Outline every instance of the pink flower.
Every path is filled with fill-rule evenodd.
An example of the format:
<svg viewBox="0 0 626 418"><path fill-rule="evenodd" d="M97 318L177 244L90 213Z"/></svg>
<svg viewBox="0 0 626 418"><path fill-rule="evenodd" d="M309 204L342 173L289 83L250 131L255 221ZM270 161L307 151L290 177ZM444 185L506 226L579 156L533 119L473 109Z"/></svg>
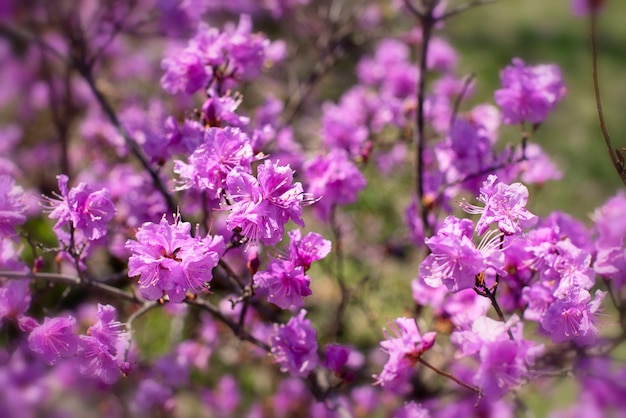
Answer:
<svg viewBox="0 0 626 418"><path fill-rule="evenodd" d="M528 189L520 183L515 183L508 185L501 182L497 182L497 176L493 175L489 175L488 179L485 181L480 189L479 201L485 204L484 208L468 204L465 200L461 204L461 208L467 212L475 214L480 213L481 217L476 226L477 231L479 235L484 234L489 228L492 223L497 223L500 230L506 235L510 235L521 233L522 229L526 229L535 225L538 219L535 215L531 213L525 208L528 198Z"/></svg>
<svg viewBox="0 0 626 418"><path fill-rule="evenodd" d="M298 315L291 318L286 324L280 325L275 325L274 335L272 338L272 347L271 351L277 363L280 364L281 371L288 372L295 377L305 377L318 365L317 342L317 334L315 329L311 325L310 320L305 320L306 310L302 309Z"/></svg>
<svg viewBox="0 0 626 418"><path fill-rule="evenodd" d="M293 172L289 166L283 166L266 160L263 165L259 165L257 178L239 168L232 170L226 178L227 189L232 200L230 207L231 212L227 220L228 229L240 228L243 236L248 238L252 241L260 241L267 245L274 245L282 240L284 232L284 226L290 219L300 226L305 226L302 217L303 192L301 182L293 183Z"/></svg>
<svg viewBox="0 0 626 418"><path fill-rule="evenodd" d="M57 219L54 229L61 241L66 241L70 238L66 228L70 230L73 228L81 232L87 240L98 240L107 234L107 223L115 217L116 211L107 189L95 190L85 183L81 183L77 186L68 190L68 177L62 174L57 176L60 195L56 195L57 199L47 198L51 210L49 215L50 219Z"/></svg>
<svg viewBox="0 0 626 418"><path fill-rule="evenodd" d="M0 238L15 235L15 226L22 223L26 220L24 213L25 208L24 201L24 190L19 186L15 185L14 181L9 175L0 175Z"/></svg>
<svg viewBox="0 0 626 418"><path fill-rule="evenodd" d="M517 124L523 122L528 122L535 124L542 122L548 114L565 95L566 91L561 72L558 66L554 64L527 66L520 58L514 58L512 66L507 66L500 74L502 88L496 91L494 95L496 103L502 108L503 115L503 122L507 124Z"/></svg>
<svg viewBox="0 0 626 418"><path fill-rule="evenodd" d="M380 375L374 375L376 383L384 387L396 388L402 386L408 378L410 373L422 354L433 346L436 336L436 332L429 332L421 336L416 323L414 319L401 317L396 319L391 325L393 334L389 335L386 329L383 330L386 339L380 343L383 350L390 355Z"/></svg>
<svg viewBox="0 0 626 418"><path fill-rule="evenodd" d="M78 346L78 337L74 332L74 326L76 322L75 317L69 316L70 317L45 318L44 323L33 329L28 338L29 347L35 352L41 355L47 364L52 365L61 357L69 357L74 355Z"/></svg>
<svg viewBox="0 0 626 418"><path fill-rule="evenodd" d="M139 290L142 296L149 300L156 300L167 294L171 302L179 303L184 300L188 291L197 293L208 288L207 284L212 278L212 270L217 264L225 249L222 236L191 237L190 233L191 225L178 219L171 225L164 216L159 224L148 222L144 223L137 233L136 240L127 240L126 247L132 254L129 260L129 277L140 276L139 283Z"/></svg>

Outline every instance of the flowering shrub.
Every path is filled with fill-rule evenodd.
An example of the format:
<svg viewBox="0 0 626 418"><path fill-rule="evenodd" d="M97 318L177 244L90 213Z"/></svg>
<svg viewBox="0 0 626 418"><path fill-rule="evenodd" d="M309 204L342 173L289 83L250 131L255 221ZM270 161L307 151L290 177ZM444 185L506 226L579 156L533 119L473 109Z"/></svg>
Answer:
<svg viewBox="0 0 626 418"><path fill-rule="evenodd" d="M621 191L597 208L587 224L560 210L543 215L527 208L541 185L564 175L533 137L569 92L559 66L511 56L492 100L470 105L476 77L459 75L459 54L445 38L446 27L481 0L459 6L442 0L376 1L168 1L98 2L4 2L0 8L0 72L4 79L0 102L0 324L4 329L0 354L0 416L83 416L94 405L105 416L395 417L514 416L529 408L526 398L557 396L544 390L569 375L582 393L568 409L555 406L551 416L620 415L626 394L618 347L626 337L626 221L626 195ZM581 0L571 2L573 13L590 19L595 68L596 21L605 1ZM611 160L626 185L624 150L613 149L603 118L596 76L597 108ZM500 144L501 125L520 126L518 143ZM320 85L334 74L337 90L327 97ZM390 265L403 275L400 290L387 274ZM398 302L380 309L380 301L391 294ZM394 225L392 239L382 239L384 225ZM349 84L335 67L349 70Z"/></svg>

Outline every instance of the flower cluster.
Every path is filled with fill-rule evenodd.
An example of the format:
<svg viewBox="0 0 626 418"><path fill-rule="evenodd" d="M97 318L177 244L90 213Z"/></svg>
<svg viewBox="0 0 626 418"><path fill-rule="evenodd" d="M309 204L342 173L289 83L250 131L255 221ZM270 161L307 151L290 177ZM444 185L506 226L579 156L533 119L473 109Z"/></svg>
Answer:
<svg viewBox="0 0 626 418"><path fill-rule="evenodd" d="M292 317L286 324L280 325L276 325L272 339L272 353L276 362L280 365L281 371L290 373L293 376L305 377L318 365L317 342L317 334L315 330L311 325L310 321L304 318L307 314L306 310L302 309L297 316Z"/></svg>
<svg viewBox="0 0 626 418"><path fill-rule="evenodd" d="M272 260L265 271L259 271L254 275L253 280L260 288L268 290L268 301L273 303L283 309L297 309L303 307L303 298L312 294L310 287L310 278L305 274L312 262L323 258L330 252L331 242L323 239L321 235L311 232L302 238L300 230L296 229L289 232L290 242L288 255L283 258L277 258Z"/></svg>
<svg viewBox="0 0 626 418"><path fill-rule="evenodd" d="M266 60L270 61L281 56L276 54L276 44L273 49L271 43L264 35L251 33L252 23L249 15L242 15L236 28L222 32L203 24L199 25L196 33L185 49L163 60L162 65L166 72L161 79L161 84L164 89L171 93L181 92L190 95L199 90L211 88L221 92L233 87L238 82L255 78L263 64Z"/></svg>
<svg viewBox="0 0 626 418"><path fill-rule="evenodd" d="M170 301L179 303L185 299L188 292L197 293L208 289L208 284L212 278L212 270L217 264L225 249L224 239L220 236L208 236L202 239L198 234L194 237L190 236L191 224L187 222L182 222L178 216L171 225L164 216L159 224L148 222L144 223L136 234L136 240L127 240L126 247L132 254L129 259L129 277L139 276L139 290L142 296L148 300L157 300L167 295Z"/></svg>
<svg viewBox="0 0 626 418"><path fill-rule="evenodd" d="M282 240L284 232L284 225L290 220L304 228L304 222L302 218L302 206L304 202L304 195L301 183L293 183L293 172L289 166L283 166L278 163L267 160L257 168L257 178L241 168L237 168L228 173L225 181L228 194L232 202L229 206L230 212L226 223L229 229L239 228L243 236L255 242L259 241L267 245L274 245Z"/></svg>
<svg viewBox="0 0 626 418"><path fill-rule="evenodd" d="M65 175L57 176L59 189L61 193L56 199L52 198L46 199L50 209L49 218L58 220L53 228L59 240L68 244L72 234L78 232L87 240L91 241L100 239L106 235L108 222L114 218L116 210L110 198L109 191L105 189L95 190L84 182L75 187L68 189L69 178Z"/></svg>
<svg viewBox="0 0 626 418"><path fill-rule="evenodd" d="M496 91L494 95L496 103L503 109L503 122L507 124L515 124L526 122L537 124L545 120L548 114L567 93L559 67L555 65L547 65L527 66L520 58L514 58L513 65L505 68L500 74L502 88Z"/></svg>
<svg viewBox="0 0 626 418"><path fill-rule="evenodd" d="M392 334L390 335L384 329L385 340L380 343L381 347L389 356L387 361L380 375L373 375L377 383L384 387L395 388L400 389L406 384L415 365L423 353L428 350L434 345L436 333L431 331L421 336L414 318L397 318L391 326Z"/></svg>

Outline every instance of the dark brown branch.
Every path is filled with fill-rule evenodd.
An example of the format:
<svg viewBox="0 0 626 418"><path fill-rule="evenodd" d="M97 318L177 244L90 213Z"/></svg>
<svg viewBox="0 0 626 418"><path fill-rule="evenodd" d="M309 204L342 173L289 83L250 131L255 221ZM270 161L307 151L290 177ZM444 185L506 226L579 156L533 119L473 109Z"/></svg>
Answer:
<svg viewBox="0 0 626 418"><path fill-rule="evenodd" d="M590 38L592 54L592 76L598 117L601 131L611 160L622 182L626 185L626 166L624 159L623 151L616 150L613 147L603 114L601 97L598 76L597 72L598 68L597 61L597 11L592 11L590 17Z"/></svg>
<svg viewBox="0 0 626 418"><path fill-rule="evenodd" d="M477 392L479 395L479 401L482 396L482 390L477 387L464 382L455 376L447 372L441 370L427 362L420 357L417 361L432 370L436 373L451 380L464 387L473 391Z"/></svg>

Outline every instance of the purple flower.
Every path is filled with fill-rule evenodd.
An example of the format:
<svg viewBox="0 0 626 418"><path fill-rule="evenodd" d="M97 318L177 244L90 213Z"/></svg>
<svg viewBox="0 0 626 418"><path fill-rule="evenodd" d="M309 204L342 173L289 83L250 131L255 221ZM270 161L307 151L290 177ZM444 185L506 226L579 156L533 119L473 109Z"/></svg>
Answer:
<svg viewBox="0 0 626 418"><path fill-rule="evenodd" d="M78 346L78 337L74 332L74 327L76 321L74 317L70 316L69 317L45 318L44 323L33 329L28 338L29 347L35 352L40 354L48 365L53 365L60 357L69 357L74 355Z"/></svg>
<svg viewBox="0 0 626 418"><path fill-rule="evenodd" d="M596 13L604 7L605 0L571 0L571 11L573 15L581 17L587 15L591 13Z"/></svg>
<svg viewBox="0 0 626 418"><path fill-rule="evenodd" d="M296 266L302 266L305 271L308 270L312 263L325 257L330 253L332 245L331 241L323 239L321 235L314 232L310 232L302 238L300 229L295 229L288 232L288 234L290 239L288 259Z"/></svg>
<svg viewBox="0 0 626 418"><path fill-rule="evenodd" d="M337 148L345 150L354 158L358 157L361 153L362 148L369 135L369 131L355 115L354 109L347 108L346 103L341 103L337 105L328 102L323 104L322 109L323 113L322 120L322 138L325 145L331 150Z"/></svg>
<svg viewBox="0 0 626 418"><path fill-rule="evenodd" d="M51 210L49 215L50 219L57 219L54 229L61 241L68 240L69 236L64 228L69 226L82 232L87 240L98 240L107 234L107 223L116 215L116 210L111 200L107 189L94 190L84 182L68 191L68 177L62 174L57 176L59 189L62 195L55 195L59 199L47 198Z"/></svg>
<svg viewBox="0 0 626 418"><path fill-rule="evenodd" d="M285 324L275 326L271 352L274 357L276 362L280 364L281 371L288 372L295 377L305 377L318 365L317 342L317 334L315 329L311 325L310 321L305 319L306 310L302 309L298 315L292 318Z"/></svg>
<svg viewBox="0 0 626 418"><path fill-rule="evenodd" d="M430 412L421 405L413 401L405 403L402 407L397 409L394 413L393 418L430 418Z"/></svg>
<svg viewBox="0 0 626 418"><path fill-rule="evenodd" d="M212 270L217 264L225 249L222 236L208 236L204 238L190 236L191 223L181 222L178 217L173 224L169 224L164 216L159 224L145 222L136 234L136 240L127 240L126 247L132 254L129 260L129 277L140 276L139 283L139 290L142 296L149 300L156 300L167 294L171 302L179 303L184 300L188 291L196 293L207 289L207 284L212 278Z"/></svg>
<svg viewBox="0 0 626 418"><path fill-rule="evenodd" d="M157 414L161 413L170 412L174 409L175 401L172 388L153 379L149 378L140 381L130 405L131 413L141 416L146 414L150 411L153 411Z"/></svg>
<svg viewBox="0 0 626 418"><path fill-rule="evenodd" d="M517 387L530 377L529 366L533 365L535 358L543 352L543 346L524 339L522 325L516 315L511 318L505 323L483 316L474 321L470 330L453 332L450 340L460 348L459 357L472 356L478 361L479 366L474 377L474 383L480 387L484 395L490 399L497 400L510 390ZM514 339L510 338L508 332L512 334Z"/></svg>
<svg viewBox="0 0 626 418"><path fill-rule="evenodd" d="M15 226L22 223L26 220L24 213L25 208L24 199L24 190L19 186L15 185L14 181L9 175L0 175L0 237L7 237L15 234Z"/></svg>
<svg viewBox="0 0 626 418"><path fill-rule="evenodd" d="M355 377L353 373L345 369L350 356L350 348L337 344L328 344L325 349L325 357L324 366L335 373L335 375L344 381L348 382L352 382Z"/></svg>
<svg viewBox="0 0 626 418"><path fill-rule="evenodd" d="M497 182L497 177L491 174L480 189L479 201L485 204L484 208L468 204L465 200L461 204L461 208L469 213L480 213L481 217L476 226L477 233L481 235L487 231L492 223L497 223L500 230L506 235L511 235L521 233L522 229L526 229L535 225L538 219L535 215L531 213L525 208L528 197L528 191L526 187L519 183L515 183L508 185L501 182Z"/></svg>
<svg viewBox="0 0 626 418"><path fill-rule="evenodd" d="M241 96L237 97L227 96L211 97L206 99L202 107L202 112L204 119L205 125L211 127L222 127L224 123L226 123L232 126L241 128L249 123L249 118L237 114L236 111L242 100Z"/></svg>
<svg viewBox="0 0 626 418"><path fill-rule="evenodd" d="M30 280L10 280L5 282L0 289L0 319L5 318L16 320L20 318L26 311L29 307L31 301Z"/></svg>
<svg viewBox="0 0 626 418"><path fill-rule="evenodd" d="M77 352L81 374L88 377L95 377L107 384L111 384L118 380L121 375L129 370L130 365L123 359L129 343L129 336L127 332L121 329L124 325L116 319L117 314L114 306L98 304L97 322L89 328L86 335L81 335Z"/></svg>
<svg viewBox="0 0 626 418"><path fill-rule="evenodd" d="M484 247L478 249L472 241L473 229L473 222L468 219L459 219L453 216L449 216L444 221L442 226L434 237L424 239L431 252L421 264L419 274L421 279L428 285L432 287L438 287L443 284L452 292L474 287L476 280L476 275L484 271L489 267L495 268L498 272L504 274L501 270L504 264L504 255L495 248L497 236L488 241Z"/></svg>
<svg viewBox="0 0 626 418"><path fill-rule="evenodd" d="M303 306L303 298L312 294L309 287L310 283L310 278L304 274L304 268L300 266L294 266L290 263L282 260L272 260L269 265L266 271L257 272L254 276L254 282L261 288L268 290L268 301L278 306L283 309L300 308Z"/></svg>
<svg viewBox="0 0 626 418"><path fill-rule="evenodd" d="M600 291L596 291L596 297L592 302L590 292L579 287L571 287L565 296L557 300L550 304L541 321L542 328L548 332L553 342L559 343L572 340L579 344L587 345L593 342L598 333L596 326L596 313L599 309L601 303L606 295L606 292Z"/></svg>
<svg viewBox="0 0 626 418"><path fill-rule="evenodd" d="M622 190L615 195L610 198L601 206L595 209L592 217L599 235L596 241L596 248L607 247L622 247L626 233L626 217L623 216L626 211L626 196Z"/></svg>
<svg viewBox="0 0 626 418"><path fill-rule="evenodd" d="M416 323L414 319L401 317L396 319L391 326L392 335L388 334L386 329L382 330L386 339L380 343L381 347L389 356L389 357L380 375L374 375L376 383L384 387L395 388L405 384L410 372L418 361L423 352L431 348L434 344L436 332L429 332L421 336Z"/></svg>
<svg viewBox="0 0 626 418"><path fill-rule="evenodd" d="M491 165L493 160L492 142L486 131L471 120L466 118L457 118L450 128L445 140L437 145L434 150L439 169L444 174L447 181L451 183L462 181L462 186L469 191L475 192L484 176L474 176Z"/></svg>
<svg viewBox="0 0 626 418"><path fill-rule="evenodd" d="M320 218L325 220L329 219L332 208L337 205L343 205L354 203L357 199L358 192L366 186L367 182L364 176L350 160L346 152L342 150L336 149L325 156L319 156L305 163L304 168L305 174L308 184L308 190L318 201L313 208Z"/></svg>
<svg viewBox="0 0 626 418"><path fill-rule="evenodd" d="M544 272L545 279L550 280L554 282L553 278L558 276L558 281L556 281L556 287L553 292L554 297L560 298L569 292L572 287L579 287L585 289L590 289L595 283L595 275L593 270L590 265L591 261L591 253L574 246L569 237L556 243L554 247L556 255L553 259L551 267Z"/></svg>
<svg viewBox="0 0 626 418"><path fill-rule="evenodd" d="M174 94L180 92L190 95L208 85L211 73L211 70L205 65L205 61L198 51L192 48L188 48L174 56L165 58L162 63L162 68L166 71L161 80L161 86L168 92Z"/></svg>
<svg viewBox="0 0 626 418"><path fill-rule="evenodd" d="M507 66L500 74L502 89L497 90L494 95L496 103L502 108L503 116L503 122L507 124L515 124L526 122L537 124L543 121L547 115L566 94L566 90L559 67L553 64L530 66L526 66L520 58L514 58L512 66Z"/></svg>
<svg viewBox="0 0 626 418"><path fill-rule="evenodd" d="M443 39L438 37L435 37L430 40L429 50L428 48L427 65L428 69L439 71L451 71L455 68L458 61L458 53L452 48L448 42Z"/></svg>
<svg viewBox="0 0 626 418"><path fill-rule="evenodd" d="M250 164L254 155L248 136L237 128L210 128L205 131L204 142L189 156L189 164L176 160L174 171L181 176L181 184L177 189L182 190L194 187L208 192L208 197L212 199L219 199L226 186L226 176L238 166L246 173L251 173Z"/></svg>
<svg viewBox="0 0 626 418"><path fill-rule="evenodd" d="M293 183L293 172L289 166L283 166L266 160L263 165L258 166L258 179L240 169L236 169L230 172L226 179L227 188L232 201L230 208L231 212L227 220L228 229L240 228L242 235L253 241L260 241L267 245L276 245L283 237L285 224L290 220L303 227L302 212L303 193L302 186L299 182Z"/></svg>

